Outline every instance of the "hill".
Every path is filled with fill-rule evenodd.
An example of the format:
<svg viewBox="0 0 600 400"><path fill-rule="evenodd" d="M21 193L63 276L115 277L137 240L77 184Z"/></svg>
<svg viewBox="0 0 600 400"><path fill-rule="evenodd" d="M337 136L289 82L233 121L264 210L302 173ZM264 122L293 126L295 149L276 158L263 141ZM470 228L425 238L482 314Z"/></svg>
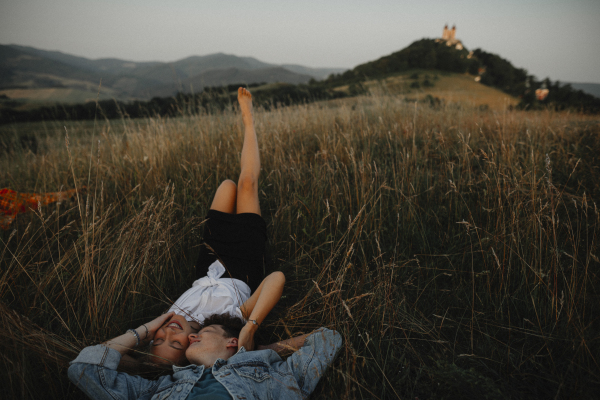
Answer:
<svg viewBox="0 0 600 400"><path fill-rule="evenodd" d="M339 75L332 76L328 80L331 84L358 82L373 78L377 79L414 69L423 69L445 71L463 73L476 70L476 62L465 48L460 50L431 39L423 39L413 43L406 48L373 61L362 64Z"/></svg>
<svg viewBox="0 0 600 400"><path fill-rule="evenodd" d="M92 71L86 70L52 59L25 53L7 46L0 46L0 87L4 88L57 87L63 86L67 79L71 81L73 85L94 81L98 81L102 76Z"/></svg>
<svg viewBox="0 0 600 400"><path fill-rule="evenodd" d="M379 80L366 80L362 85L372 93L376 93L381 90L396 95L402 96L408 101L428 102L435 107L444 104L460 104L478 109L490 109L498 111L517 106L519 99L504 92L499 89L478 83L470 75L432 70L410 70L403 73L389 76ZM349 90L349 87L342 86L341 90Z"/></svg>
<svg viewBox="0 0 600 400"><path fill-rule="evenodd" d="M107 72L113 74L120 74L128 72L133 68L148 67L160 64L160 62L133 62L112 58L108 58L93 60L82 57L75 56L56 51L47 51L27 46L9 45L9 47L24 53L43 58L51 59L71 66L95 72Z"/></svg>
<svg viewBox="0 0 600 400"><path fill-rule="evenodd" d="M99 94L101 99L114 98L118 100L147 99L158 96L172 95L182 88L189 88L192 84L195 91L201 91L204 86L215 86L240 82L248 84L258 82L306 83L311 79L321 79L330 73L344 71L336 68L313 68L290 64L283 66L263 62L251 57L240 57L222 53L188 57L171 63L157 62L135 62L111 58L94 60L53 51L47 51L24 46L11 45L7 46L0 45L0 94L12 100L23 100L41 103L57 101L67 103L95 99Z"/></svg>
<svg viewBox="0 0 600 400"><path fill-rule="evenodd" d="M333 75L325 81L331 87L361 83L373 79L381 79L415 69L435 70L468 74L481 84L500 89L505 93L520 98L518 106L524 109L536 109L546 107L558 109L570 109L591 113L600 113L600 99L569 86L547 79L540 81L534 75L529 75L525 69L515 67L507 60L498 55L479 49L471 51L463 47L457 48L437 39L422 39L414 42L406 48L373 61L358 66L341 74ZM544 99L538 99L535 91L539 89L549 89L549 94Z"/></svg>
<svg viewBox="0 0 600 400"><path fill-rule="evenodd" d="M201 56L192 56L172 63L152 62L135 62L113 58L108 58L93 60L82 57L75 56L56 51L48 51L26 46L10 45L10 47L25 53L55 60L70 65L96 72L108 72L112 74L135 73L166 64L172 65L177 69L181 69L189 76L213 69L235 68L252 70L276 67L281 67L297 74L308 75L316 79L323 79L333 73L338 73L346 70L342 68L313 68L295 64L286 64L278 65L263 62L252 57L240 57L221 53L217 53Z"/></svg>
<svg viewBox="0 0 600 400"><path fill-rule="evenodd" d="M497 55L478 49L470 51L463 47L459 49L448 45L444 42L433 39L421 39L413 43L404 49L370 62L356 66L354 69L347 71L342 74L330 77L328 81L332 84L360 82L370 79L380 79L415 69L434 70L468 74L485 85L496 87L511 95L518 95L523 92L528 75L526 70L514 67L510 62Z"/></svg>

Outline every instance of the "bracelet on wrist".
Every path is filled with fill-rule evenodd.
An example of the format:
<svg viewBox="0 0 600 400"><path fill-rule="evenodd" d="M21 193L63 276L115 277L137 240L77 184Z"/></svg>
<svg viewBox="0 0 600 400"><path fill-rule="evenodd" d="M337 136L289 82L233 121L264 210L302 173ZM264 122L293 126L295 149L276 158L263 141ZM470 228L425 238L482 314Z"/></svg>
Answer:
<svg viewBox="0 0 600 400"><path fill-rule="evenodd" d="M146 325L144 324L141 325L145 328L146 332L146 334L144 338L145 341L147 339L149 335L149 331Z"/></svg>
<svg viewBox="0 0 600 400"><path fill-rule="evenodd" d="M255 320L247 320L247 324L248 322L252 322L255 326L259 327L261 325Z"/></svg>
<svg viewBox="0 0 600 400"><path fill-rule="evenodd" d="M140 341L140 337L136 330L132 329L128 329L127 332L131 333L135 336L136 340L136 344L135 347L139 346Z"/></svg>

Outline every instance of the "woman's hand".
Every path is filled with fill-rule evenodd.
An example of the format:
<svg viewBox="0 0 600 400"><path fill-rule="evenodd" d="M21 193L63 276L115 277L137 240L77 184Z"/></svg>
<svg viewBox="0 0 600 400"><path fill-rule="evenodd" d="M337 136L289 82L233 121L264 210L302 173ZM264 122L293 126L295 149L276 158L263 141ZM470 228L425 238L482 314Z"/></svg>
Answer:
<svg viewBox="0 0 600 400"><path fill-rule="evenodd" d="M145 332L140 334L142 340L144 341L153 339L156 332L161 326L175 315L174 311L169 313L163 314L151 321L142 325L138 328L138 332ZM147 335L144 338L144 333Z"/></svg>
<svg viewBox="0 0 600 400"><path fill-rule="evenodd" d="M250 322L248 322L242 329L239 336L238 341L238 348L243 346L247 351L251 351L255 349L254 342L254 335L258 327L258 326Z"/></svg>
<svg viewBox="0 0 600 400"><path fill-rule="evenodd" d="M135 330L136 334L135 334L130 330L123 334L104 343L105 346L118 351L123 356L130 350L139 345L141 341L151 340L158 329L176 313L171 312L170 313L164 314L153 320L145 324L143 324Z"/></svg>

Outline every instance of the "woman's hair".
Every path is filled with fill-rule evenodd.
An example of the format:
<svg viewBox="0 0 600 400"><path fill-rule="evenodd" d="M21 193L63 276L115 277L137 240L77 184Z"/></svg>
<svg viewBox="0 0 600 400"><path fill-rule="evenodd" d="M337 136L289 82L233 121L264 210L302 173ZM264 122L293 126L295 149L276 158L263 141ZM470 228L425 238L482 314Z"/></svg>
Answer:
<svg viewBox="0 0 600 400"><path fill-rule="evenodd" d="M239 338L240 332L245 325L245 322L240 318L227 313L224 314L213 314L204 320L202 324L201 329L208 326L213 325L220 325L225 332L225 338Z"/></svg>
<svg viewBox="0 0 600 400"><path fill-rule="evenodd" d="M122 359L119 365L119 371L127 372L132 375L138 375L148 379L157 379L159 376L171 374L173 373L172 366L176 364L170 363L160 363L156 361L156 357L150 352L151 345L148 344L137 349L132 349L128 355L132 358L129 360L124 360Z"/></svg>

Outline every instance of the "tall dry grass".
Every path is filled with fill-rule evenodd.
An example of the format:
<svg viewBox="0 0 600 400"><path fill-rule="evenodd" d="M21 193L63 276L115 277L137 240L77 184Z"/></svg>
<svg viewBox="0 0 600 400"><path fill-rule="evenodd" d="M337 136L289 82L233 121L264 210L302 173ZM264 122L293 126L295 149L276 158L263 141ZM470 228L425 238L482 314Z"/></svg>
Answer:
<svg viewBox="0 0 600 400"><path fill-rule="evenodd" d="M255 112L262 162L260 202L268 227L275 266L287 274L285 295L261 332L263 341L276 341L325 325L338 330L344 337L344 349L312 398L591 398L600 388L598 225L600 128L597 120L572 114L476 111L453 103L437 110L383 93L351 100ZM83 398L66 378L67 363L84 346L103 341L162 312L190 284L203 220L217 185L225 178L237 178L242 141L241 120L233 109L218 115L185 115L179 118L23 125L8 128L8 136L27 130L38 138L38 154L20 150L0 156L0 186L28 192L58 191L62 188L87 188L75 201L45 207L39 212L19 216L12 230L0 233L1 380L4 393L11 398Z"/></svg>

